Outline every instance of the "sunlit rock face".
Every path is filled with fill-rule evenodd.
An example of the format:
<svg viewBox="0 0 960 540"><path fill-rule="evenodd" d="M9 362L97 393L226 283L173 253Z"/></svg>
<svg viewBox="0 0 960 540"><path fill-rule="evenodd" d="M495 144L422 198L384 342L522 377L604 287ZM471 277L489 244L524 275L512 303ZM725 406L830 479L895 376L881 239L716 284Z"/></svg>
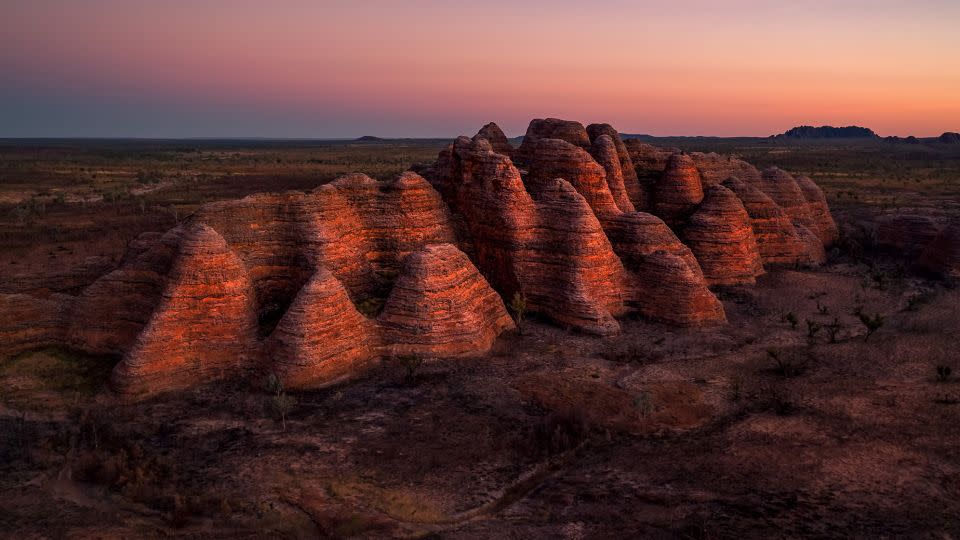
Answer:
<svg viewBox="0 0 960 540"><path fill-rule="evenodd" d="M682 326L721 325L726 319L722 304L709 287L751 284L769 265L823 263L824 245L836 240L836 229L821 190L809 179L772 168L761 173L745 162L711 154L689 154L622 139L612 126L548 119L532 121L520 149L513 149L497 124L487 124L473 137L458 137L420 175L409 171L385 182L360 174L345 175L312 191L263 194L205 205L181 225L163 233L146 233L133 240L120 264L91 283L88 275L62 277L80 292L0 295L0 335L5 355L40 345L66 345L80 350L121 356L111 381L116 392L134 399L225 378L276 374L287 388L318 388L353 377L387 356L470 357L483 356L501 333L516 327L505 306L513 297L523 299L527 310L563 327L595 335L617 334L622 317L633 312L647 319ZM948 276L958 273L957 225L925 234L924 265Z"/></svg>

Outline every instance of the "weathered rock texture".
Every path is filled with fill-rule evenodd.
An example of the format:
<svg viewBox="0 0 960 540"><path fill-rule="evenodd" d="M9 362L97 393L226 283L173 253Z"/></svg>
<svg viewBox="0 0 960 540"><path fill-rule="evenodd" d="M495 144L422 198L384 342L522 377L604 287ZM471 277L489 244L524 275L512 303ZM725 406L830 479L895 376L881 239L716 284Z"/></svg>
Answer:
<svg viewBox="0 0 960 540"><path fill-rule="evenodd" d="M796 180L807 203L808 210L814 225L814 231L825 246L829 246L836 242L838 235L838 229L830 213L829 207L824 194L820 187L807 176L795 176Z"/></svg>
<svg viewBox="0 0 960 540"><path fill-rule="evenodd" d="M621 206L622 211L633 211L633 209L645 208L649 194L645 193L639 181L636 169L633 163L627 148L616 129L609 124L591 124L586 128L593 147L591 152L600 164L610 173L610 167L606 163L611 160L608 144L600 138L608 137L613 145L620 167L624 188L634 208L629 210ZM614 189L613 184L610 189Z"/></svg>
<svg viewBox="0 0 960 540"><path fill-rule="evenodd" d="M519 165L523 166L528 162L535 152L535 145L541 139L558 139L588 150L590 146L590 139L584 126L579 122L550 118L546 119L536 119L530 122L522 143L514 155Z"/></svg>
<svg viewBox="0 0 960 540"><path fill-rule="evenodd" d="M487 140L490 144L494 151L510 157L514 154L514 149L504 133L496 123L490 122L480 129L473 139L476 140L481 138Z"/></svg>
<svg viewBox="0 0 960 540"><path fill-rule="evenodd" d="M748 283L755 283L755 278L764 272L757 243L752 228L750 217L740 201L734 193L721 185L715 185L708 188L702 203L693 214L683 231L683 239L690 247L699 262L707 281L714 285L732 285Z"/></svg>
<svg viewBox="0 0 960 540"><path fill-rule="evenodd" d="M731 177L724 181L723 185L737 195L750 217L753 230L763 262L767 264L822 264L822 248L812 250L806 239L801 237L790 218L770 197L752 185Z"/></svg>
<svg viewBox="0 0 960 540"><path fill-rule="evenodd" d="M257 322L251 283L245 267L220 234L208 226L197 224L185 237L159 304L131 349L114 370L112 382L115 389L122 393L142 395L183 388L249 370L257 353Z"/></svg>
<svg viewBox="0 0 960 540"><path fill-rule="evenodd" d="M391 355L433 355L456 356L473 355L487 351L502 331L514 328L514 324L500 299L464 253L451 244L429 245L407 257L403 272L394 287L378 320L383 336Z"/></svg>
<svg viewBox="0 0 960 540"><path fill-rule="evenodd" d="M344 380L385 356L468 356L485 352L500 333L514 326L502 300L521 295L529 310L564 326L603 336L620 331L619 317L629 313L676 325L710 325L726 320L722 304L708 286L751 283L765 264L818 263L836 231L821 191L810 181L775 169L761 174L744 162L713 155L688 154L622 141L612 126L548 119L532 121L521 148L514 151L497 125L488 123L474 138L459 137L420 175L410 172L384 183L360 174L346 175L313 191L264 194L206 205L181 225L165 233L145 233L132 242L119 266L84 287L84 277L55 280L56 288L32 288L33 294L0 294L0 338L4 355L34 346L63 344L90 352L121 355L112 383L122 395L145 396L234 375L275 372L289 389L318 387ZM942 247L924 257L933 268L956 269L956 227L933 242ZM747 179L720 178L736 172Z"/></svg>
<svg viewBox="0 0 960 540"><path fill-rule="evenodd" d="M669 159L662 176L653 189L652 199L653 205L653 213L672 226L681 225L693 212L703 199L704 195L700 175L691 157L684 154L674 154Z"/></svg>

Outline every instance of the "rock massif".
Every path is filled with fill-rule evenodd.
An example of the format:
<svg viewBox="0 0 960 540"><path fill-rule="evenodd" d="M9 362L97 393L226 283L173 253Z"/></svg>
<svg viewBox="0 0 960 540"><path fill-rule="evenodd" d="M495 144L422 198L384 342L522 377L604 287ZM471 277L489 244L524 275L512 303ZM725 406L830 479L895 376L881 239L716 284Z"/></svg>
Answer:
<svg viewBox="0 0 960 540"><path fill-rule="evenodd" d="M181 225L165 233L146 233L133 241L120 265L73 295L43 290L34 295L0 294L0 333L6 354L36 345L63 344L87 351L123 356L113 375L113 388L128 396L145 396L230 376L273 372L290 388L316 388L348 378L385 356L473 356L487 351L500 333L514 327L503 300L521 299L528 309L563 326L605 336L621 331L619 317L631 313L670 324L694 326L724 323L724 307L709 287L749 284L769 265L822 263L824 248L837 234L823 195L811 180L774 169L761 173L745 162L716 155L682 153L624 141L612 126L548 119L532 121L520 149L513 149L500 128L491 122L473 137L458 137L419 175L409 171L386 183L358 174L347 175L309 192L266 194L206 205Z"/></svg>

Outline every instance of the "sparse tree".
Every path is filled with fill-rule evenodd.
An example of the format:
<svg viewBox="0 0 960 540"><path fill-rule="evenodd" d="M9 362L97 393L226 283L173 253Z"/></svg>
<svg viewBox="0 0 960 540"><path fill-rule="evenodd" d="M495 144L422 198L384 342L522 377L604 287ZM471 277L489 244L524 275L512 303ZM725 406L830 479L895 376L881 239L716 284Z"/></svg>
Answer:
<svg viewBox="0 0 960 540"><path fill-rule="evenodd" d="M883 326L884 322L884 317L878 313L872 317L862 312L858 315L859 319L866 329L866 333L864 338L864 342L868 340L870 336Z"/></svg>
<svg viewBox="0 0 960 540"><path fill-rule="evenodd" d="M827 332L830 343L837 343L837 337L839 333L842 328L843 327L836 316L832 322L824 326Z"/></svg>
<svg viewBox="0 0 960 540"><path fill-rule="evenodd" d="M823 326L819 322L808 319L805 319L805 324L806 322L808 332L807 336L810 341L814 340L816 335Z"/></svg>
<svg viewBox="0 0 960 540"><path fill-rule="evenodd" d="M784 320L789 323L792 329L796 330L798 325L799 320L793 312L790 312L785 315Z"/></svg>

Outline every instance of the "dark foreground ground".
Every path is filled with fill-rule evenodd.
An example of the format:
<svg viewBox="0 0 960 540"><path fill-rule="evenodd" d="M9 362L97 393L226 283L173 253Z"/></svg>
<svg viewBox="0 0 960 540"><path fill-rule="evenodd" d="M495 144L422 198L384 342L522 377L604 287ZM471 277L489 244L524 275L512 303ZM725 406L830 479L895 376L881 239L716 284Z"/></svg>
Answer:
<svg viewBox="0 0 960 540"><path fill-rule="evenodd" d="M687 330L628 320L621 336L599 340L532 321L521 335L504 335L484 359L384 364L354 383L279 400L258 381L230 381L137 404L119 403L103 387L115 359L88 357L64 350L38 350L0 363L0 537L264 537L608 538L612 537L753 538L812 536L960 537L960 361L958 351L960 289L910 273L909 262L873 251L868 230L875 216L906 206L940 216L956 212L960 193L960 157L940 147L851 143L780 145L764 140L678 139L660 144L739 153L758 165L775 164L812 175L825 189L847 239L821 270L779 269L763 277L757 286L721 290L730 325L706 330ZM331 143L198 143L180 142L0 146L0 279L13 289L28 275L75 264L91 254L118 258L128 238L144 230L164 230L202 202L264 190L307 189L352 169L383 177L435 156L441 142ZM854 312L883 315L883 325L870 337ZM938 378L938 366L952 367L954 375Z"/></svg>

